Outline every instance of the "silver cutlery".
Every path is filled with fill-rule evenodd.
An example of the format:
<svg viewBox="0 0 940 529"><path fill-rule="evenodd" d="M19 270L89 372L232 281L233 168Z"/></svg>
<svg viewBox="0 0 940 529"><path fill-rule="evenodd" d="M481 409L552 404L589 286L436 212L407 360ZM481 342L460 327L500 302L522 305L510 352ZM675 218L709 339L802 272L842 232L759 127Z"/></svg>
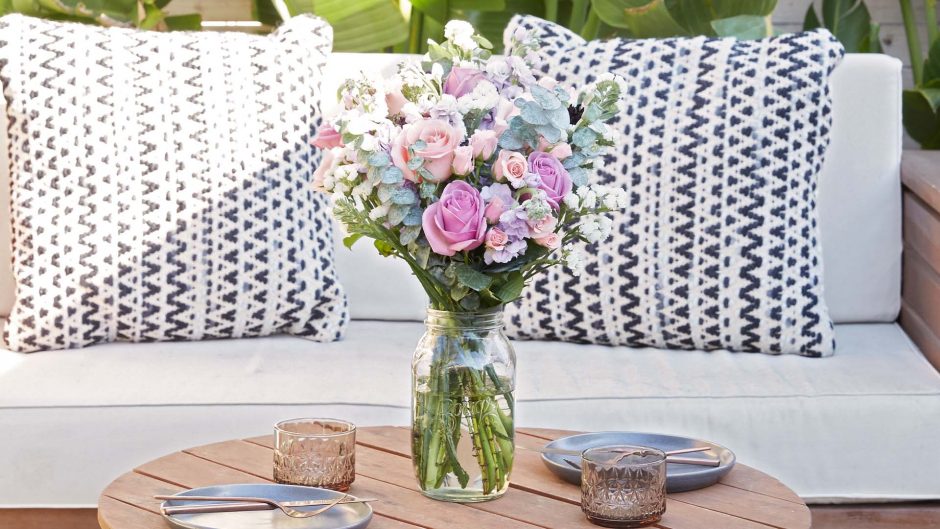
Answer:
<svg viewBox="0 0 940 529"><path fill-rule="evenodd" d="M224 502L205 505L193 505L171 506L164 507L163 511L165 515L229 512L241 512L279 509L288 516L295 518L309 518L322 514L336 505L377 501L371 498L355 498L345 494L333 500L277 501L266 498L256 497L192 496L157 495L153 498L160 500ZM320 509L309 511L302 511L294 507L324 506Z"/></svg>
<svg viewBox="0 0 940 529"><path fill-rule="evenodd" d="M581 456L583 451L545 447L537 449L529 449L524 447L520 447L527 450L536 451L543 454L554 455ZM666 451L665 455L670 456L689 453L706 451L711 449L711 446L705 446L701 447L696 447Z"/></svg>
<svg viewBox="0 0 940 529"><path fill-rule="evenodd" d="M713 467L717 467L721 464L720 460L714 459L688 458L684 458L667 456L666 461L667 464L683 464L704 466ZM581 465L567 458L563 458L564 462L570 466L577 469L581 470Z"/></svg>

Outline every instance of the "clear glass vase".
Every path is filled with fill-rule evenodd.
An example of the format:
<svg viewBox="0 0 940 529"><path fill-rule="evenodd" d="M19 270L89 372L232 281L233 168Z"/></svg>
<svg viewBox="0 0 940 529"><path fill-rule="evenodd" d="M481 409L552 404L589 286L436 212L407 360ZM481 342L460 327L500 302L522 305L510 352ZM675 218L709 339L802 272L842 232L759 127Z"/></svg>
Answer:
<svg viewBox="0 0 940 529"><path fill-rule="evenodd" d="M514 456L514 422L515 353L503 331L502 308L478 312L464 313L428 310L425 332L415 351L412 368L412 458L417 479L424 494L434 499L457 502L480 502L498 498L508 489Z"/></svg>

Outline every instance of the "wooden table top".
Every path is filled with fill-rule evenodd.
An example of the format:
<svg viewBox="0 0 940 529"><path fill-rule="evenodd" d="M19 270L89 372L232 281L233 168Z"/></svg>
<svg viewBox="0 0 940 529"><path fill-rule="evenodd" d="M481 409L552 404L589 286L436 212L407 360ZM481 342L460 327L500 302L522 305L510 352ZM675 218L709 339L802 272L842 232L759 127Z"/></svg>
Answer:
<svg viewBox="0 0 940 529"><path fill-rule="evenodd" d="M349 493L362 497L372 497L382 500L372 504L375 514L369 529L554 529L595 528L580 511L580 488L559 479L542 464L539 453L518 449L511 479L511 489L499 500L474 504L453 504L428 499L418 492L410 459L410 430L398 427L364 427L357 430L356 479ZM228 441L184 450L144 464L112 482L100 496L98 516L102 529L168 529L159 512L160 501L152 499L155 494L173 494L189 488L236 483L264 483L272 481L273 435ZM657 527L664 529L807 529L812 525L810 511L795 493L774 478L739 463L719 484L700 490L669 495L666 513ZM577 432L537 429L517 429L516 445L539 449L549 440Z"/></svg>

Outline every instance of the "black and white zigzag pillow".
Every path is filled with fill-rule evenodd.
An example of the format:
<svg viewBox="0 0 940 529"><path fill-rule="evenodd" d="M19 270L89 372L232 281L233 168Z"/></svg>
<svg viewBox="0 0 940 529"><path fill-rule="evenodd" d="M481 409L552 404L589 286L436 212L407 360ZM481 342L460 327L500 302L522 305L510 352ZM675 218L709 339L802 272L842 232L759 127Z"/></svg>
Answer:
<svg viewBox="0 0 940 529"><path fill-rule="evenodd" d="M55 22L14 15L0 18L0 73L6 98L12 186L13 268L17 286L16 300L4 333L8 348L18 351L70 348L117 340L136 341L191 340L289 333L323 341L339 339L347 322L346 298L335 273L329 205L309 186L319 158L309 142L320 123L318 104L321 72L332 45L332 28L319 18L297 16L268 37L234 33L160 33Z"/></svg>
<svg viewBox="0 0 940 529"><path fill-rule="evenodd" d="M536 279L519 302L507 309L508 331L513 337L666 348L712 349L825 356L834 352L833 328L823 296L822 258L817 213L817 179L828 144L831 118L827 78L845 53L836 39L824 30L750 41L701 37L639 40L617 39L587 42L560 26L529 16L516 16L506 29L507 44L518 27L533 31L542 41L542 70L570 87L580 87L607 71L622 75L628 86L626 109L615 121L617 147L598 169L595 182L626 187L631 207L614 217L614 235L604 243L585 247L587 270L577 279L566 270L554 270Z"/></svg>

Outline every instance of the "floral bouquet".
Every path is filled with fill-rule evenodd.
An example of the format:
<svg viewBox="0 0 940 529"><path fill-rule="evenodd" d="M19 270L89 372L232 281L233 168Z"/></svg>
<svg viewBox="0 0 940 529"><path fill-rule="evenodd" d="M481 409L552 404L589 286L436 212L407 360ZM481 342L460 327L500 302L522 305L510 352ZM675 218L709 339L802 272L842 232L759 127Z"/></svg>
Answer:
<svg viewBox="0 0 940 529"><path fill-rule="evenodd" d="M490 312L519 297L527 281L550 266L563 264L577 273L582 259L569 245L574 241L597 242L608 237L612 224L606 213L627 207L626 191L587 183L595 162L614 143L606 122L621 111L622 79L608 74L574 94L546 76L538 80L533 71L537 40L522 32L513 36L512 56L492 56L490 43L465 22L451 21L446 26L444 43L429 42L429 51L421 63L403 62L392 80L362 78L345 80L338 92L341 112L320 129L313 144L325 150L323 161L315 174L315 187L333 196L336 217L345 225L347 247L363 237L372 238L379 253L404 259L422 285L438 318ZM499 374L479 328L454 340L432 343L428 369L416 375L414 457L418 481L426 492L452 485L465 489L471 481L478 482L484 496L505 490L512 464L512 374ZM475 480L466 472L467 460L481 468ZM470 456L462 458L461 438L469 438Z"/></svg>

